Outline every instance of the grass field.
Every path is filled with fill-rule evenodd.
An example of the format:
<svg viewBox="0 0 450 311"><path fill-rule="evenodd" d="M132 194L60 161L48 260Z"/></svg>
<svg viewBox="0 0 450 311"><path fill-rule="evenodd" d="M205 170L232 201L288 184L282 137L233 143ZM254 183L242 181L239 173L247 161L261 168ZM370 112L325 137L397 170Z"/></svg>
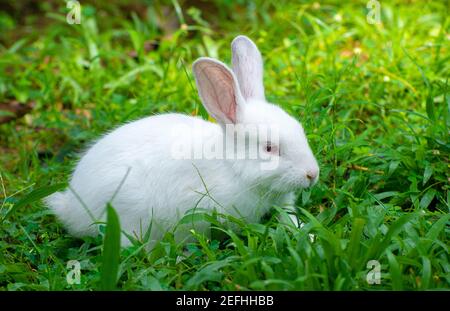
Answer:
<svg viewBox="0 0 450 311"><path fill-rule="evenodd" d="M382 1L380 23L368 23L366 1L236 1L217 0L211 3L173 0L151 6L133 1L109 1L102 4L82 4L81 24L67 24L65 2L45 1L20 10L16 6L0 12L0 119L15 115L2 108L16 102L26 104L29 111L22 117L0 124L0 290L87 290L116 288L123 290L404 290L450 289L449 245L450 201L449 151L450 99L449 7L447 1ZM301 229L276 221L281 209L275 207L262 224L246 224L235 221L242 230L239 235L221 227L216 215L208 216L219 233L208 239L195 233L196 243L187 245L188 253L169 233L150 255L139 244L119 251L113 243L115 225L113 213L106 229L108 238L71 238L40 199L67 181L78 154L88 142L122 123L152 114L173 111L203 116L190 65L199 56L217 57L230 64L229 42L238 34L246 34L258 44L265 61L265 83L268 100L277 103L302 122L321 169L320 181L315 187L298 193L298 216L306 225ZM80 284L69 284L65 276L71 271L70 260L78 260L81 268ZM366 279L369 272L376 272L378 267L381 274L380 284L369 284ZM380 266L367 264L372 260L378 261ZM308 233L316 235L313 242Z"/></svg>

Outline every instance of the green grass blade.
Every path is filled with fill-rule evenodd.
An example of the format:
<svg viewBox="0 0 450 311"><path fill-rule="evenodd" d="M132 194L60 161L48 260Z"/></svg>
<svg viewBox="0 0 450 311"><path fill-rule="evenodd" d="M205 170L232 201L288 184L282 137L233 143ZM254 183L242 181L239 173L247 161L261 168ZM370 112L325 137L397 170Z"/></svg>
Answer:
<svg viewBox="0 0 450 311"><path fill-rule="evenodd" d="M441 231L443 231L447 223L450 219L450 214L445 214L447 215L442 216L439 220L435 222L426 234L426 238L434 241L435 240L437 239Z"/></svg>
<svg viewBox="0 0 450 311"><path fill-rule="evenodd" d="M14 205L6 214L3 218L2 221L3 221L8 217L14 212L19 209L25 206L42 199L66 187L66 184L62 183L53 185L50 186L42 187L35 189Z"/></svg>
<svg viewBox="0 0 450 311"><path fill-rule="evenodd" d="M359 254L361 242L361 239L365 223L366 223L365 219L359 218L355 218L353 223L350 240L348 248L348 253L350 261L350 265L355 268L358 268L354 265L357 263L360 258Z"/></svg>
<svg viewBox="0 0 450 311"><path fill-rule="evenodd" d="M400 266L394 255L388 249L386 252L389 264L389 269L391 280L392 289L395 290L401 290L403 289L402 280L402 275Z"/></svg>
<svg viewBox="0 0 450 311"><path fill-rule="evenodd" d="M424 256L422 256L422 271L421 286L419 286L423 289L428 289L431 281L432 273L431 268L432 270L430 259Z"/></svg>
<svg viewBox="0 0 450 311"><path fill-rule="evenodd" d="M103 247L102 265L101 272L101 290L115 290L117 283L117 279L120 257L120 225L118 216L116 212L112 206L109 203L107 206L107 223Z"/></svg>
<svg viewBox="0 0 450 311"><path fill-rule="evenodd" d="M382 241L375 250L375 254L381 255L384 250L388 247L394 237L399 234L403 227L415 217L415 214L405 214L397 219L394 223L391 224L388 231Z"/></svg>

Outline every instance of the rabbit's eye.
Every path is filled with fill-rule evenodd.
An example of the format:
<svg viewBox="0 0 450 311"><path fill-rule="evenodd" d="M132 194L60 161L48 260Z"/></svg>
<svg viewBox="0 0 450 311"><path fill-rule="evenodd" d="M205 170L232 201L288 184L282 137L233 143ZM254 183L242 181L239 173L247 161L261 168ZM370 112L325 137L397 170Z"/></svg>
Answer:
<svg viewBox="0 0 450 311"><path fill-rule="evenodd" d="M279 154L278 147L270 142L266 142L264 146L264 150L269 153L275 154Z"/></svg>

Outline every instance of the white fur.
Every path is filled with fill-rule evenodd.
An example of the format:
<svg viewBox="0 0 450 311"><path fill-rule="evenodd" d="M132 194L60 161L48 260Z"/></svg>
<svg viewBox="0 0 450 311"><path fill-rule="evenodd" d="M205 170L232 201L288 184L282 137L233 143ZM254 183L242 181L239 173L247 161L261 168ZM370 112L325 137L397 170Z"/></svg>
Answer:
<svg viewBox="0 0 450 311"><path fill-rule="evenodd" d="M309 187L317 181L319 168L306 139L302 126L279 107L265 101L262 83L262 61L256 46L247 37L239 36L233 42L233 61L235 74L219 61L207 58L197 60L193 67L200 96L206 109L218 120L218 124L205 121L199 118L178 114L166 114L153 116L123 125L100 139L86 152L77 165L70 181L70 188L63 192L56 193L46 198L46 202L64 224L72 235L81 237L98 234L97 227L92 222L105 219L105 206L109 201L118 213L123 231L138 238L143 237L152 222L152 240L158 240L164 232L172 228L187 210L197 207L233 215L249 222L257 222L274 205L282 206L297 188ZM225 124L232 122L247 124L258 124L263 123L280 125L280 154L278 168L272 171L261 171L258 160L222 160L218 159L178 160L172 158L171 149L175 140L191 140L189 133L182 133L174 130L181 124L190 128L199 127L206 129L206 135L194 137L196 141L219 140L223 139ZM122 246L127 245L131 242L123 235ZM205 226L199 231L207 231Z"/></svg>

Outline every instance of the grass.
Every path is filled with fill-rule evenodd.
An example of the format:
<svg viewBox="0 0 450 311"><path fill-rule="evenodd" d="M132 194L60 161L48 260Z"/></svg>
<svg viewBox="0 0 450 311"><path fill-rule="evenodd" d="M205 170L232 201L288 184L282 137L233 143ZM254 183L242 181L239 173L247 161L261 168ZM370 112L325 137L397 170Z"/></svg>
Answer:
<svg viewBox="0 0 450 311"><path fill-rule="evenodd" d="M241 1L237 4L217 0L210 6L186 7L173 0L152 7L126 2L132 9L120 9L112 0L107 4L83 5L81 25L70 25L65 22L66 6L62 3L49 1L38 5L40 12L16 18L13 13L0 12L0 102L36 103L34 109L23 118L0 126L0 290L84 290L117 288L123 290L421 290L450 288L449 242L449 180L450 70L448 5L443 1L381 1L381 24L368 24L366 2L325 1L297 3L289 1ZM79 153L88 142L122 123L155 113L173 111L203 115L191 71L191 64L197 57L208 55L230 62L229 44L236 34L247 34L259 45L265 60L265 83L268 99L278 104L302 121L321 168L320 182L312 189L298 192L298 216L306 225L300 230L276 220L283 211L275 207L262 224L245 224L232 219L243 231L237 234L223 228L217 220L228 215L200 215L198 219L209 219L215 229L211 240L192 232L197 241L186 246L189 252L175 242L170 231L149 255L140 244L118 251L116 240L118 224L110 208L105 237L79 239L71 238L39 199L66 182ZM153 18L162 7L168 8L174 21L182 25L168 31ZM66 278L69 260L79 260L81 267L81 284L68 284ZM374 267L366 265L371 259L380 262L381 284L368 284L365 277Z"/></svg>

